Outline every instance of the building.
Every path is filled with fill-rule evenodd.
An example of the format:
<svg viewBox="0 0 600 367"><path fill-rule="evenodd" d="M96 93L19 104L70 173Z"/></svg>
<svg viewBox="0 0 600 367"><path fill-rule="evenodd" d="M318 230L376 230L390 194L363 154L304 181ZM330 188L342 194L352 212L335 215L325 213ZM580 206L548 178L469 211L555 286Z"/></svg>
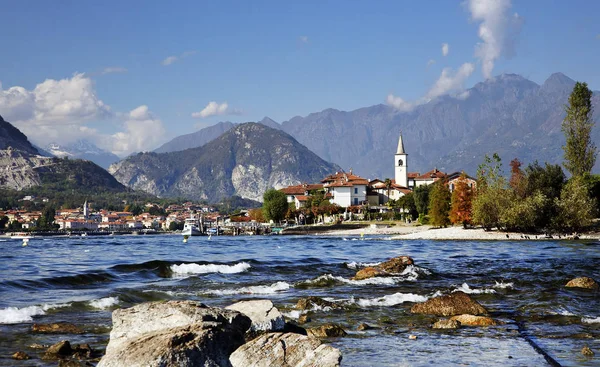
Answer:
<svg viewBox="0 0 600 367"><path fill-rule="evenodd" d="M330 202L344 208L350 206L362 205L367 203L367 188L369 184L369 180L353 174L352 169L351 168L349 173L343 172L338 172L323 179L322 181L326 196L330 196Z"/></svg>

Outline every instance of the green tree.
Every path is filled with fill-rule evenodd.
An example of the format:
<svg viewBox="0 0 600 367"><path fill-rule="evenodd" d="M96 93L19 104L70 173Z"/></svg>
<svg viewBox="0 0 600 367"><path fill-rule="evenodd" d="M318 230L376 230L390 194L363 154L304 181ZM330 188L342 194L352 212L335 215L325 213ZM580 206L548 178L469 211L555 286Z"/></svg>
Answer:
<svg viewBox="0 0 600 367"><path fill-rule="evenodd" d="M400 208L405 215L407 215L413 220L418 219L418 212L415 203L415 196L412 192L402 196L394 203L394 207Z"/></svg>
<svg viewBox="0 0 600 367"><path fill-rule="evenodd" d="M591 100L592 92L588 87L586 83L577 82L574 87L569 99L569 104L565 106L566 116L562 124L562 130L566 138L566 143L563 147L565 160L564 165L567 170L574 176L581 176L587 173L589 174L595 163L596 157L596 147L591 138L591 132L594 125L593 116L593 109Z"/></svg>
<svg viewBox="0 0 600 367"><path fill-rule="evenodd" d="M267 220L272 220L275 222L279 222L284 218L286 213L288 209L288 204L286 195L282 192L273 188L271 188L264 193L263 198L263 211L264 215Z"/></svg>
<svg viewBox="0 0 600 367"><path fill-rule="evenodd" d="M590 197L588 188L585 183L583 178L576 176L569 181L562 190L560 198L556 200L556 204L558 213L554 220L554 224L555 228L565 231L578 231L586 227L590 226L595 215L595 211L596 205L595 200Z"/></svg>
<svg viewBox="0 0 600 367"><path fill-rule="evenodd" d="M483 163L479 166L477 174L478 178L478 185L472 208L473 218L473 223L481 225L484 229L489 230L495 227L502 228L501 216L504 209L510 206L510 193L507 189L506 181L502 174L501 164L501 159L495 152L492 157L485 155Z"/></svg>
<svg viewBox="0 0 600 367"><path fill-rule="evenodd" d="M1 216L0 219L0 229L4 229L8 223L9 222L9 218L5 216Z"/></svg>
<svg viewBox="0 0 600 367"><path fill-rule="evenodd" d="M392 186L392 180L390 178L386 178L384 181L385 188L387 189L387 196L388 202L390 199L390 190Z"/></svg>
<svg viewBox="0 0 600 367"><path fill-rule="evenodd" d="M509 207L504 210L501 215L501 221L508 230L515 231L530 231L540 229L543 224L544 209L548 206L549 199L538 190L536 193L525 198L520 198L516 195L514 195Z"/></svg>
<svg viewBox="0 0 600 367"><path fill-rule="evenodd" d="M422 185L415 188L413 192L414 192L414 200L416 208L418 213L423 216L428 214L429 202L429 195L430 189L429 185Z"/></svg>
<svg viewBox="0 0 600 367"><path fill-rule="evenodd" d="M542 192L546 197L553 200L556 198L560 197L561 192L566 182L566 177L560 165L552 165L545 162L545 167L540 166L536 160L533 164L529 164L527 168L525 169L527 186L526 192L530 195L538 191Z"/></svg>
<svg viewBox="0 0 600 367"><path fill-rule="evenodd" d="M450 222L449 216L451 204L451 194L445 179L440 179L433 184L431 188L429 198L430 198L429 209L430 222L433 226L442 227L446 227Z"/></svg>

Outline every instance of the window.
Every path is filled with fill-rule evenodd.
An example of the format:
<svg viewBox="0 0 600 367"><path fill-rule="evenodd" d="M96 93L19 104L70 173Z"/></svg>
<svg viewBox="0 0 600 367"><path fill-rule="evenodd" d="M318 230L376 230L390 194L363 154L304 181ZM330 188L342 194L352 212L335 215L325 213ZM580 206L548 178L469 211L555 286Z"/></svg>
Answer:
<svg viewBox="0 0 600 367"><path fill-rule="evenodd" d="M354 188L354 194L358 194L358 188Z"/></svg>
<svg viewBox="0 0 600 367"><path fill-rule="evenodd" d="M358 198L354 198L354 205L358 205Z"/></svg>

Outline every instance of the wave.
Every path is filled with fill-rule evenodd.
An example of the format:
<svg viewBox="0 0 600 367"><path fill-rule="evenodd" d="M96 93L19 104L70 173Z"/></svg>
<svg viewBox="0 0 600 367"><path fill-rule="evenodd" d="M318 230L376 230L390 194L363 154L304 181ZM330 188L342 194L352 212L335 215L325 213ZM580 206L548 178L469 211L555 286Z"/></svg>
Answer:
<svg viewBox="0 0 600 367"><path fill-rule="evenodd" d="M176 275L203 274L212 273L216 273L231 274L244 272L251 268L251 265L245 262L242 262L232 265L210 264L202 265L194 263L184 263L177 265L171 265L170 270Z"/></svg>
<svg viewBox="0 0 600 367"><path fill-rule="evenodd" d="M492 294L497 292L493 289L484 289L486 288L478 289L474 289L470 287L467 283L463 283L463 284L452 291L453 293L456 292L461 291L468 294Z"/></svg>
<svg viewBox="0 0 600 367"><path fill-rule="evenodd" d="M502 289L512 289L514 288L514 284L513 282L505 283L503 281L497 282L499 281L495 281L495 286L494 284L493 288Z"/></svg>
<svg viewBox="0 0 600 367"><path fill-rule="evenodd" d="M593 318L591 317L585 317L581 319L581 322L586 323L600 323L600 317Z"/></svg>
<svg viewBox="0 0 600 367"><path fill-rule="evenodd" d="M302 281L296 284L295 287L299 288L314 287L331 286L337 283L356 285L393 285L399 282L403 281L403 279L398 277L376 277L367 279L359 280L355 280L349 279L339 276L334 276L331 274L326 274L318 277L314 279Z"/></svg>
<svg viewBox="0 0 600 367"><path fill-rule="evenodd" d="M393 306L407 302L425 302L429 297L411 293L393 293L395 294L387 295L381 297L370 299L359 299L353 302L361 307L386 306Z"/></svg>
<svg viewBox="0 0 600 367"><path fill-rule="evenodd" d="M381 262L371 263L359 263L352 261L354 262L346 263L345 262L346 267L354 270L360 267L363 267L376 266L380 264L381 264Z"/></svg>
<svg viewBox="0 0 600 367"><path fill-rule="evenodd" d="M101 309L106 309L110 308L110 307L118 304L119 302L118 298L114 297L105 297L107 298L103 298L95 300L89 301L89 305L94 308Z"/></svg>
<svg viewBox="0 0 600 367"><path fill-rule="evenodd" d="M42 305L37 305L24 307L20 308L14 307L8 307L0 310L0 324L15 324L20 323L29 322L33 321L33 316L45 315L47 311L52 309L66 307L68 307L72 304L44 304Z"/></svg>
<svg viewBox="0 0 600 367"><path fill-rule="evenodd" d="M290 284L285 282L280 281L270 285L264 285L252 286L244 287L236 289L212 290L205 292L206 294L221 295L250 294L259 294L263 295L268 294L273 294L290 289Z"/></svg>

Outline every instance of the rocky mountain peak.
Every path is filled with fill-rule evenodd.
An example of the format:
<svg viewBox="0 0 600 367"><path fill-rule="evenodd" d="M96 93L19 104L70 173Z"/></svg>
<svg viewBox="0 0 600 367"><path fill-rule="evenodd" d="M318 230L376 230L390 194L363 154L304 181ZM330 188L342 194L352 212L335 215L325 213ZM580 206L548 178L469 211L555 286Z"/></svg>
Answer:
<svg viewBox="0 0 600 367"><path fill-rule="evenodd" d="M568 91L572 90L573 86L575 85L575 81L562 73L558 72L553 74L546 80L542 86L543 90L548 93Z"/></svg>
<svg viewBox="0 0 600 367"><path fill-rule="evenodd" d="M5 120L0 115L0 150L4 150L10 147L12 150L16 150L26 154L34 155L38 155L37 149L29 142L27 137L17 128Z"/></svg>

